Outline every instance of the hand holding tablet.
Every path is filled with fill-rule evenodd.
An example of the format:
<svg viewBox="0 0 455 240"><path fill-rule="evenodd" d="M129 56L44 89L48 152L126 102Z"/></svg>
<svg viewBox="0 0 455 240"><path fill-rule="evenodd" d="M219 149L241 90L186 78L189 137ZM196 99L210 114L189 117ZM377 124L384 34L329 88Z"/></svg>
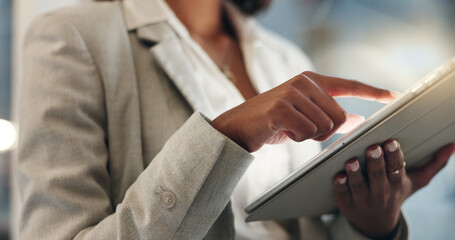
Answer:
<svg viewBox="0 0 455 240"><path fill-rule="evenodd" d="M334 181L334 187L337 206L341 213L344 214L351 224L368 237L377 238L383 238L390 235L396 227L400 218L402 204L409 196L429 183L432 178L446 165L450 157L455 152L455 144L450 144L443 148L424 166L417 169L407 171L405 167L406 165L405 158L398 141L394 140L389 140L381 145L374 145L368 148L365 153L366 159L366 166L362 169L357 159L351 159L345 163L345 173L338 174Z"/></svg>

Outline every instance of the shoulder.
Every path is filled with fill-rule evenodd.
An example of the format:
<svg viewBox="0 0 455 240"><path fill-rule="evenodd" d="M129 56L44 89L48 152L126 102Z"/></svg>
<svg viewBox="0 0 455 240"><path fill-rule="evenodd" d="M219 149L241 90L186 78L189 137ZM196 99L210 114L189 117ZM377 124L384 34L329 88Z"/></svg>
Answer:
<svg viewBox="0 0 455 240"><path fill-rule="evenodd" d="M44 70L53 74L63 71L70 72L76 70L81 71L90 70L85 76L95 75L102 79L105 86L116 82L127 74L130 79L134 74L134 64L129 35L123 15L121 4L116 2L85 3L78 6L60 9L37 17L28 28L24 39L23 52L24 70L30 72L42 65ZM79 71L73 74L82 76ZM56 70L55 65L62 66Z"/></svg>
<svg viewBox="0 0 455 240"><path fill-rule="evenodd" d="M47 52L41 51L41 54L52 55L56 53L67 54L73 57L85 54L89 54L95 63L100 68L109 67L113 64L125 64L130 58L126 57L118 59L118 56L127 56L131 55L131 50L128 32L124 18L122 5L120 1L102 2L86 3L71 7L62 8L40 16L34 19L29 26L24 39L24 54L27 55L32 50L44 48L48 49Z"/></svg>
<svg viewBox="0 0 455 240"><path fill-rule="evenodd" d="M102 23L108 22L122 17L122 13L121 4L117 1L113 1L111 2L95 2L79 4L75 6L61 8L40 16L35 19L35 22L44 19L53 19L59 21L63 21L71 23L75 25L89 25L91 28Z"/></svg>
<svg viewBox="0 0 455 240"><path fill-rule="evenodd" d="M56 33L64 34L69 31L75 31L82 35L93 36L93 33L105 34L109 35L109 31L123 27L126 32L126 26L123 19L123 15L120 2L115 1L113 2L102 2L86 3L75 6L62 8L39 16L34 19L28 28L28 33L33 32L45 31L46 32L52 31ZM50 28L55 28L52 30L48 29Z"/></svg>

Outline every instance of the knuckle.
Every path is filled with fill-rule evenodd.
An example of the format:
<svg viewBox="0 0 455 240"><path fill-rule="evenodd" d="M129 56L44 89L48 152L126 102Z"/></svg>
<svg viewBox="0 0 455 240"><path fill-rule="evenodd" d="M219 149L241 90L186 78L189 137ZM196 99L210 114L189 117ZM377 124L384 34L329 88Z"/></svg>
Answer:
<svg viewBox="0 0 455 240"><path fill-rule="evenodd" d="M400 188L399 190L395 191L392 196L394 200L394 202L399 202L403 197L403 192Z"/></svg>
<svg viewBox="0 0 455 240"><path fill-rule="evenodd" d="M312 75L314 78L315 73L311 71L305 71L298 76L300 77L295 78L293 82L294 84L298 84L299 85L304 84L313 83Z"/></svg>
<svg viewBox="0 0 455 240"><path fill-rule="evenodd" d="M273 113L271 114L277 114L275 113L280 112L287 107L287 103L284 99L280 98L278 98L274 100L272 104L270 104L269 112Z"/></svg>
<svg viewBox="0 0 455 240"><path fill-rule="evenodd" d="M400 171L403 167L403 163L401 162L397 162L399 163L395 163L394 168L396 170L400 169Z"/></svg>
<svg viewBox="0 0 455 240"><path fill-rule="evenodd" d="M305 71L301 73L303 75L308 77L314 74L314 72L312 71Z"/></svg>
<svg viewBox="0 0 455 240"><path fill-rule="evenodd" d="M388 199L385 195L381 195L379 199L379 206L380 208L384 208L386 207L388 203Z"/></svg>
<svg viewBox="0 0 455 240"><path fill-rule="evenodd" d="M299 83L300 82L304 80L305 78L306 77L302 76L299 75L295 77L288 81L288 86L290 86L294 87L298 85Z"/></svg>
<svg viewBox="0 0 455 240"><path fill-rule="evenodd" d="M361 191L363 187L363 183L360 181L353 181L355 182L351 182L350 187L353 192L359 192Z"/></svg>
<svg viewBox="0 0 455 240"><path fill-rule="evenodd" d="M286 126L286 115L285 111L286 111L284 107L280 107L282 108L276 108L273 110L269 111L269 118L267 119L270 119L270 127L272 127L272 129L280 129Z"/></svg>
<svg viewBox="0 0 455 240"><path fill-rule="evenodd" d="M292 86L285 86L287 87L283 90L283 94L285 98L291 98L295 97L298 93L298 91L295 87L291 85Z"/></svg>
<svg viewBox="0 0 455 240"><path fill-rule="evenodd" d="M402 164L394 162L394 163L389 164L388 170L389 172L393 172L401 168L402 168Z"/></svg>
<svg viewBox="0 0 455 240"><path fill-rule="evenodd" d="M402 187L403 189L404 183L404 177L400 174L399 174L394 181L395 189L396 187L397 191L401 191Z"/></svg>
<svg viewBox="0 0 455 240"><path fill-rule="evenodd" d="M389 188L386 188L388 189L384 191L383 196L385 202L387 203L391 197L391 193Z"/></svg>
<svg viewBox="0 0 455 240"><path fill-rule="evenodd" d="M307 136L307 138L312 138L310 137L316 136L317 132L318 134L318 129L316 125L311 123L312 124L308 124L308 125L305 129L305 133Z"/></svg>
<svg viewBox="0 0 455 240"><path fill-rule="evenodd" d="M303 75L298 77L297 77L290 80L289 82L289 86L294 88L298 88L300 86L304 87L308 85L307 84L309 80L305 75Z"/></svg>
<svg viewBox="0 0 455 240"><path fill-rule="evenodd" d="M373 170L372 173L373 178L378 179L380 179L384 177L385 176L385 172L384 169L375 169L377 170Z"/></svg>
<svg viewBox="0 0 455 240"><path fill-rule="evenodd" d="M272 129L279 129L283 127L285 122L283 116L284 115L279 113L283 111L283 108L275 107L271 107L268 112L266 120L267 118L269 121L269 127Z"/></svg>
<svg viewBox="0 0 455 240"><path fill-rule="evenodd" d="M347 121L348 117L348 113L343 109L341 109L338 113L333 120L334 123L338 126L343 124Z"/></svg>
<svg viewBox="0 0 455 240"><path fill-rule="evenodd" d="M273 114L271 119L269 123L269 128L272 129L277 129L281 128L281 127L283 124L282 119L278 117L273 117Z"/></svg>
<svg viewBox="0 0 455 240"><path fill-rule="evenodd" d="M324 134L328 133L333 129L334 125L332 121L333 120L328 119L326 120L321 122L321 126L320 124L318 131L319 129L319 134Z"/></svg>

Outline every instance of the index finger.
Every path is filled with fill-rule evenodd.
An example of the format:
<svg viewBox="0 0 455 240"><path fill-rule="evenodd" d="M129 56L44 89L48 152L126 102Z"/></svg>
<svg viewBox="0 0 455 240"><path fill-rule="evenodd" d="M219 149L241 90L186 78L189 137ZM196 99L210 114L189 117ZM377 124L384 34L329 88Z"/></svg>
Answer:
<svg viewBox="0 0 455 240"><path fill-rule="evenodd" d="M321 87L326 92L332 97L354 97L363 99L373 101L384 103L388 103L398 98L401 94L397 92L379 88L374 87L355 80L350 80L341 78L326 76L310 72L306 72L303 74L307 75L317 82Z"/></svg>
<svg viewBox="0 0 455 240"><path fill-rule="evenodd" d="M341 81L331 87L332 89L328 90L329 94L333 97L354 97L377 102L383 103L387 103L391 102L402 95L397 92L384 89L378 88L353 80L342 80L344 81Z"/></svg>

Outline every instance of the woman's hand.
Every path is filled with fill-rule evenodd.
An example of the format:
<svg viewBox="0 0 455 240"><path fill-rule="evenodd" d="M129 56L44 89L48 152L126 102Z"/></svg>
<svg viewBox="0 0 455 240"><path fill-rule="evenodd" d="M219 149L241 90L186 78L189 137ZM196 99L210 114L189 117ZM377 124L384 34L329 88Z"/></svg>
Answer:
<svg viewBox="0 0 455 240"><path fill-rule="evenodd" d="M332 97L350 96L383 102L388 102L394 99L396 94L387 90L375 88L355 81L325 76L310 72L304 72L279 86L252 98L240 105L222 114L211 123L213 127L250 152L260 149L265 143L274 144L285 142L289 138L295 141L302 141L308 139L314 139L320 141L325 140L335 133L340 127L348 121L358 121L358 116L349 117L346 113Z"/></svg>
<svg viewBox="0 0 455 240"><path fill-rule="evenodd" d="M383 146L375 145L368 148L366 152L366 174L364 175L357 160L353 159L346 162L345 167L346 174L342 173L335 177L334 185L338 209L343 213L353 226L368 237L384 237L390 235L397 226L400 216L402 203L412 194L428 184L433 177L446 165L450 157L455 152L455 144L453 143L443 148L437 152L433 159L423 166L406 172L404 157L398 142L394 140L388 140Z"/></svg>

